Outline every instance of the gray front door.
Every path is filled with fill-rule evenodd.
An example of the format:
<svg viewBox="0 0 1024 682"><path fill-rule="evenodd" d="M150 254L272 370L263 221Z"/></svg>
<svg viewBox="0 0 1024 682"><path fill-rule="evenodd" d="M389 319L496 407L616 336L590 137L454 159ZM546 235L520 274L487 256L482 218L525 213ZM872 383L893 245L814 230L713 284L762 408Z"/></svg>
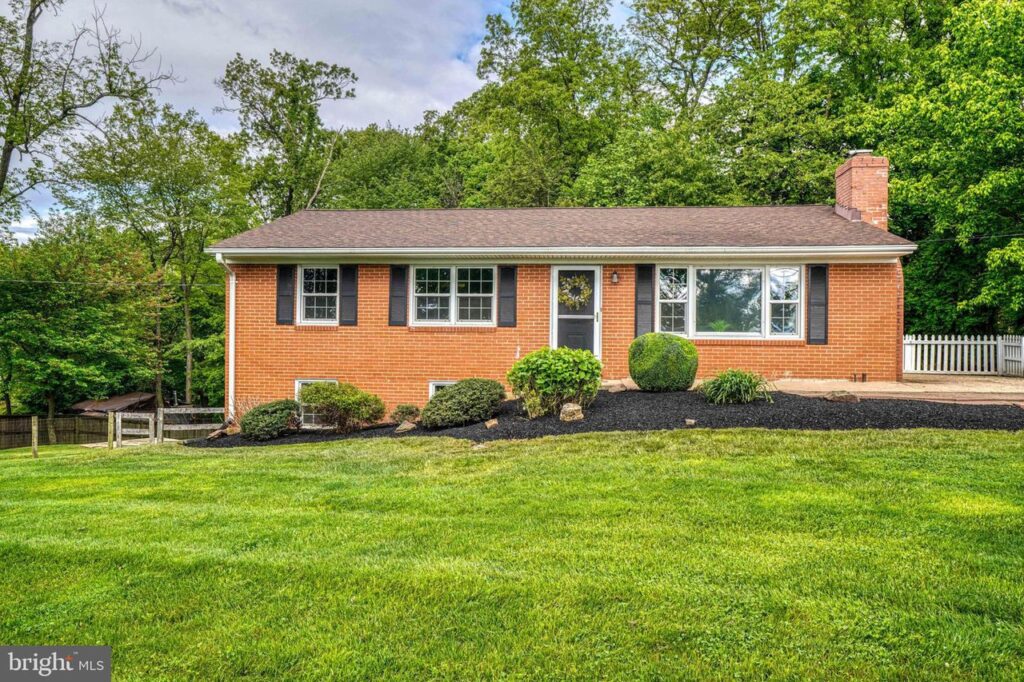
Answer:
<svg viewBox="0 0 1024 682"><path fill-rule="evenodd" d="M556 288L555 292L557 309L557 346L589 350L595 352L595 331L598 291L598 283L595 269L566 269L559 268L556 272L555 284ZM575 304L566 304L557 298L564 285L571 284L574 280L586 282L589 293L584 300L579 300L579 294L585 293L581 287L571 287L571 293L579 301Z"/></svg>

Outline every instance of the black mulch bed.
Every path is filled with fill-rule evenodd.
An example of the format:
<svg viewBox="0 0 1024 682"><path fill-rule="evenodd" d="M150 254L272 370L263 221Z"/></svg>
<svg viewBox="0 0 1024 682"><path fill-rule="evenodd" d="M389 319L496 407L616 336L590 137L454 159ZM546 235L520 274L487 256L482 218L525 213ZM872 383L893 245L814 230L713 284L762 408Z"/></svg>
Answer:
<svg viewBox="0 0 1024 682"><path fill-rule="evenodd" d="M1024 429L1024 409L1008 405L951 404L909 400L863 400L858 403L839 403L782 393L773 394L774 402L734 406L709 406L698 393L601 392L595 402L586 410L584 421L563 423L555 415L528 421L523 415L518 400L503 403L496 428L488 429L482 424L433 431L417 428L404 436L444 436L480 441L535 438L543 436L606 431L638 431L685 428L685 419L695 419L699 428L753 427L757 428L827 430L924 428L1014 430ZM395 437L394 426L372 428L346 435L317 431L305 431L267 442L246 441L239 436L229 436L214 441L192 440L187 445L199 447L230 447L246 445L276 445L317 442L348 438Z"/></svg>

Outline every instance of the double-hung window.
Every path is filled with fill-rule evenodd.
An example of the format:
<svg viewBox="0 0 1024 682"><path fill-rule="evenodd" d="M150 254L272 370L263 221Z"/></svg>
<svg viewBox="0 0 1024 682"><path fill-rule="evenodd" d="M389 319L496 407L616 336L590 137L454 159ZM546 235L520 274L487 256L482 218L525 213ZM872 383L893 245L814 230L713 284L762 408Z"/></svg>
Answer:
<svg viewBox="0 0 1024 682"><path fill-rule="evenodd" d="M303 324L336 324L338 320L339 294L339 280L337 267L302 267L300 273L300 319Z"/></svg>
<svg viewBox="0 0 1024 682"><path fill-rule="evenodd" d="M687 335L687 313L689 293L688 288L688 269L684 267L680 268L670 267L659 269L659 299L660 331Z"/></svg>
<svg viewBox="0 0 1024 682"><path fill-rule="evenodd" d="M779 267L769 269L770 284L769 293L770 319L770 334L780 336L794 336L798 334L799 328L801 278L800 267Z"/></svg>
<svg viewBox="0 0 1024 682"><path fill-rule="evenodd" d="M496 293L495 268L490 266L445 267L433 266L416 266L414 270L412 299L414 324L493 325L495 317L495 301Z"/></svg>

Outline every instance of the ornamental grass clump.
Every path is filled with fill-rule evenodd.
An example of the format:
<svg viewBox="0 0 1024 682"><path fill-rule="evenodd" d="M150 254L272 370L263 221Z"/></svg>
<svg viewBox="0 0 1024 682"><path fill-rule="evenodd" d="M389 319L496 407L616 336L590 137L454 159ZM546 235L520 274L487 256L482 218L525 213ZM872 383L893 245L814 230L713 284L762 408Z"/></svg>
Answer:
<svg viewBox="0 0 1024 682"><path fill-rule="evenodd" d="M751 372L734 369L727 369L711 379L704 381L698 389L709 403L718 405L731 404L746 404L760 399L770 403L774 400L769 391L769 384L761 375Z"/></svg>
<svg viewBox="0 0 1024 682"><path fill-rule="evenodd" d="M263 441L273 439L281 436L289 431L299 429L299 420L298 416L300 409L299 403L293 400L286 399L273 401L259 405L249 410L241 417L239 425L242 437L246 439Z"/></svg>
<svg viewBox="0 0 1024 682"><path fill-rule="evenodd" d="M352 384L340 383L317 382L304 386L300 392L300 402L321 417L321 425L332 427L336 432L346 433L379 421L385 416L385 405L379 397L359 389Z"/></svg>
<svg viewBox="0 0 1024 682"><path fill-rule="evenodd" d="M663 333L647 333L636 338L630 345L628 357L630 377L642 390L655 392L676 391L686 391L693 385L698 365L698 354L695 345L690 341L673 334Z"/></svg>
<svg viewBox="0 0 1024 682"><path fill-rule="evenodd" d="M505 395L504 388L500 382L488 379L471 378L465 379L437 391L424 408L420 416L420 422L424 427L432 429L453 427L485 421L495 416Z"/></svg>
<svg viewBox="0 0 1024 682"><path fill-rule="evenodd" d="M523 400L524 408L531 419L551 413L557 413L565 403L575 403L585 407L593 402L601 385L602 364L590 351L563 347L558 349L545 348L529 353L513 365L506 376L515 394Z"/></svg>

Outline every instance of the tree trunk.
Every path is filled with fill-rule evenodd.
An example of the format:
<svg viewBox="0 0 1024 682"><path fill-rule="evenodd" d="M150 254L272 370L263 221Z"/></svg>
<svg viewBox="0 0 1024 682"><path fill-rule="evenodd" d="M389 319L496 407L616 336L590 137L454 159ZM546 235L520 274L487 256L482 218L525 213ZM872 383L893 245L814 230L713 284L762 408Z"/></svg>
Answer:
<svg viewBox="0 0 1024 682"><path fill-rule="evenodd" d="M31 71L34 52L34 26L42 12L45 3L37 1L29 3L25 21L25 31L22 41L20 69L7 103L7 118L8 122L4 134L4 142L0 158L0 195L3 195L9 176L10 169L16 144L14 139L17 121L21 113L22 101ZM29 130L22 133L26 138L23 142L27 141Z"/></svg>
<svg viewBox="0 0 1024 682"><path fill-rule="evenodd" d="M47 394L47 427L48 441L50 445L56 445L57 439L55 425L56 405L55 394Z"/></svg>
<svg viewBox="0 0 1024 682"><path fill-rule="evenodd" d="M2 383L4 392L3 397L6 414L8 416L12 416L12 401L11 388L13 381L13 367L8 363Z"/></svg>
<svg viewBox="0 0 1024 682"><path fill-rule="evenodd" d="M193 402L192 393L193 366L194 364L192 342L193 338L190 301L191 287L185 286L183 296L184 335L185 343L185 403L190 406Z"/></svg>
<svg viewBox="0 0 1024 682"><path fill-rule="evenodd" d="M163 275L161 274L157 284L156 308L155 313L154 343L156 355L156 368L154 382L155 403L157 408L164 408L163 387L164 365L164 355L161 320L162 316L162 309L164 286Z"/></svg>

